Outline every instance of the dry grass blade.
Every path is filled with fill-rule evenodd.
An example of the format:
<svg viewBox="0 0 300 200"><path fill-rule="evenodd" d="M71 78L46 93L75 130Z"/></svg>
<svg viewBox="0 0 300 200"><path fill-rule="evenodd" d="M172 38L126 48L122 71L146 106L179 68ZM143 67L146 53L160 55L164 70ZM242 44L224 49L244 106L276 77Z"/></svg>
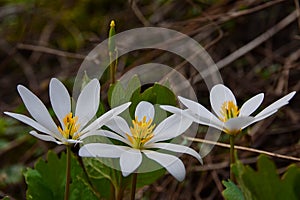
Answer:
<svg viewBox="0 0 300 200"><path fill-rule="evenodd" d="M300 161L300 158L295 157L291 156L288 156L280 154L270 152L262 150L260 150L252 148L241 146L239 146L235 145L235 149L240 150L241 150L258 153L268 155L274 157L291 160L296 161ZM199 138L185 137L185 139L196 142L204 143L218 146L228 148L230 148L230 145L225 143L216 142L208 140L201 139Z"/></svg>

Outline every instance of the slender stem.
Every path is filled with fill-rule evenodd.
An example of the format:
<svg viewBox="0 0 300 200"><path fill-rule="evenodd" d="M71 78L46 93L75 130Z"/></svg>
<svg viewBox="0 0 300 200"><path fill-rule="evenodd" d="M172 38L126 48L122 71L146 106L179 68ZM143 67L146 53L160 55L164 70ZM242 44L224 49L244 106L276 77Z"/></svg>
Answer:
<svg viewBox="0 0 300 200"><path fill-rule="evenodd" d="M135 198L136 187L137 179L137 173L133 173L132 180L131 195L131 200L134 200Z"/></svg>
<svg viewBox="0 0 300 200"><path fill-rule="evenodd" d="M89 177L87 170L84 164L83 163L82 157L78 157L77 159L86 177ZM89 178L87 180L89 187L90 187L94 190L93 191L97 197L99 200L100 198L100 193L96 190L95 186L94 186Z"/></svg>
<svg viewBox="0 0 300 200"><path fill-rule="evenodd" d="M67 158L66 163L67 161L66 166L66 179L65 194L64 200L69 200L69 193L70 187L71 171L71 147L70 145L66 145L67 147Z"/></svg>
<svg viewBox="0 0 300 200"><path fill-rule="evenodd" d="M115 82L115 75L116 71L117 61L111 62L113 61L113 57L115 57L116 53L115 37L114 36L116 32L115 31L115 23L113 19L110 24L109 35L108 43L108 47L110 63L110 80L113 85ZM117 57L116 58L117 60Z"/></svg>
<svg viewBox="0 0 300 200"><path fill-rule="evenodd" d="M231 165L235 163L234 150L234 145L235 137L234 135L230 135L230 178L233 182L234 180L234 175L231 169Z"/></svg>
<svg viewBox="0 0 300 200"><path fill-rule="evenodd" d="M119 177L119 184L120 186L117 192L116 196L116 200L122 200L123 198L123 194L124 190L122 184L123 186L122 180L123 182L123 177L121 174Z"/></svg>
<svg viewBox="0 0 300 200"><path fill-rule="evenodd" d="M109 52L110 62L110 77L111 83L115 83L116 82L115 79L115 73L116 69L115 62L116 61L112 62L113 58L112 60L113 54L112 52Z"/></svg>
<svg viewBox="0 0 300 200"><path fill-rule="evenodd" d="M111 181L110 186L110 198L111 200L115 200L115 187Z"/></svg>
<svg viewBox="0 0 300 200"><path fill-rule="evenodd" d="M120 187L120 188L116 195L117 196L116 199L118 200L122 200L123 198L123 188Z"/></svg>

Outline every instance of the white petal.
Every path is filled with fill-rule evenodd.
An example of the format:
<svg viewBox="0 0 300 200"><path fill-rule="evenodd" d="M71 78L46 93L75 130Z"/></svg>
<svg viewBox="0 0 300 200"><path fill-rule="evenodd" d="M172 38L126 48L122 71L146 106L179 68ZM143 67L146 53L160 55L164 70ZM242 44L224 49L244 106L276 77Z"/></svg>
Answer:
<svg viewBox="0 0 300 200"><path fill-rule="evenodd" d="M48 130L48 129L41 125L37 122L30 118L24 115L15 113L5 112L3 113L18 120L28 125L41 132L51 135L53 135L54 138L54 134L52 134L52 132Z"/></svg>
<svg viewBox="0 0 300 200"><path fill-rule="evenodd" d="M161 107L162 109L171 113L177 114L181 114L183 110L183 109L178 108L174 106L166 105L160 105L160 109Z"/></svg>
<svg viewBox="0 0 300 200"><path fill-rule="evenodd" d="M178 96L180 97L178 97L181 102L192 112L204 118L211 119L217 119L215 115L213 114L203 106L202 105L198 103L185 98Z"/></svg>
<svg viewBox="0 0 300 200"><path fill-rule="evenodd" d="M50 101L53 109L61 124L61 127L65 126L64 125L63 120L67 114L71 112L71 102L69 94L67 90L63 84L57 79L56 78L52 78L49 85L49 91Z"/></svg>
<svg viewBox="0 0 300 200"><path fill-rule="evenodd" d="M135 171L140 165L142 161L142 155L140 151L135 149L128 149L128 150L122 153L120 157L120 165L122 172L123 176L125 177L129 175Z"/></svg>
<svg viewBox="0 0 300 200"><path fill-rule="evenodd" d="M266 118L276 113L278 110L273 110L267 113L265 113L257 118L255 116L255 121L253 122L257 122Z"/></svg>
<svg viewBox="0 0 300 200"><path fill-rule="evenodd" d="M112 109L102 115L97 119L85 128L84 129L82 132L86 132L92 130L98 129L102 127L104 125L110 120L112 119L112 117L116 116L121 113L125 110L130 106L131 102L129 102L124 104L123 104Z"/></svg>
<svg viewBox="0 0 300 200"><path fill-rule="evenodd" d="M64 144L62 142L58 141L53 137L48 135L40 134L39 134L35 131L30 131L29 133L35 137L36 137L44 141L47 141L54 142L60 145L60 144Z"/></svg>
<svg viewBox="0 0 300 200"><path fill-rule="evenodd" d="M285 105L289 103L290 99L296 94L295 90L294 92L292 92L287 95L286 95L280 99L276 101L267 107L258 114L255 117L255 121L259 121L266 118L267 117L273 114L280 108Z"/></svg>
<svg viewBox="0 0 300 200"><path fill-rule="evenodd" d="M203 163L201 156L194 150L186 146L170 143L151 143L153 144L145 145L145 148L158 148L179 153L185 153L190 155L196 158L202 165Z"/></svg>
<svg viewBox="0 0 300 200"><path fill-rule="evenodd" d="M239 117L240 116L248 116L252 114L261 104L264 98L264 94L262 93L259 94L251 98L244 103L240 109Z"/></svg>
<svg viewBox="0 0 300 200"><path fill-rule="evenodd" d="M195 113L192 109L182 110L176 107L164 105L159 107L169 112L177 114L180 114L192 120L196 123L204 125L209 126L216 128L220 130L223 130L223 127L224 123L217 118L216 118L212 113L211 118L207 118L203 117L199 112L199 115Z"/></svg>
<svg viewBox="0 0 300 200"><path fill-rule="evenodd" d="M161 141L162 141L174 138L184 133L191 125L193 121L190 119L181 115L175 114L173 114L173 115L165 119L154 129L153 134L154 132L154 137L146 143Z"/></svg>
<svg viewBox="0 0 300 200"><path fill-rule="evenodd" d="M234 95L230 89L225 86L221 84L217 84L211 89L210 94L210 102L213 110L218 116L223 118L222 114L221 113L221 108L224 103L224 102L231 101L236 105L236 100Z"/></svg>
<svg viewBox="0 0 300 200"><path fill-rule="evenodd" d="M75 116L78 116L78 124L80 124L80 128L83 128L95 115L97 111L99 106L100 94L100 85L98 80L97 79L93 79L86 85L80 94L77 101L75 113Z"/></svg>
<svg viewBox="0 0 300 200"><path fill-rule="evenodd" d="M119 134L124 137L126 137L126 133L130 135L131 135L131 132L129 127L126 121L126 120L119 116L116 116L114 117L109 121L105 124L106 126L115 132Z"/></svg>
<svg viewBox="0 0 300 200"><path fill-rule="evenodd" d="M145 115L146 117L146 121L149 121L151 119L153 120L155 112L154 107L151 103L143 101L141 101L137 106L135 111L135 115L138 119L140 121L142 120Z"/></svg>
<svg viewBox="0 0 300 200"><path fill-rule="evenodd" d="M87 144L80 148L79 152L79 156L84 157L94 157L113 158L119 158L123 152L129 149L129 147L119 146L120 145L115 145L100 143L89 143L91 144Z"/></svg>
<svg viewBox="0 0 300 200"><path fill-rule="evenodd" d="M238 131L248 126L253 123L254 123L255 118L250 116L246 116L248 117L240 117L232 118L225 122L225 126L224 128L228 130L226 131L232 132L230 131L236 132L234 131Z"/></svg>
<svg viewBox="0 0 300 200"><path fill-rule="evenodd" d="M198 103L182 97L178 97L183 104L188 108L191 114L191 115L195 122L204 125L206 125L214 127L218 129L222 129L223 125L223 122L222 122L213 114L203 106L202 105Z"/></svg>
<svg viewBox="0 0 300 200"><path fill-rule="evenodd" d="M208 126L221 130L223 130L224 126L224 122L223 122L220 120L216 118L217 119L210 119L204 118L198 115L193 115L194 119L194 122L200 124Z"/></svg>
<svg viewBox="0 0 300 200"><path fill-rule="evenodd" d="M161 153L153 151L143 150L142 152L149 158L155 161L161 165L171 174L179 181L183 181L185 177L186 171L185 173L185 168L181 160L175 156Z"/></svg>
<svg viewBox="0 0 300 200"><path fill-rule="evenodd" d="M35 120L40 124L56 135L59 139L60 135L60 133L59 133L56 125L52 119L47 109L40 99L30 91L28 89L21 85L20 84L17 88L20 95L28 111Z"/></svg>
<svg viewBox="0 0 300 200"><path fill-rule="evenodd" d="M78 143L82 143L83 141L71 139L67 139L66 141L65 139L65 143L70 144L75 144L76 145Z"/></svg>
<svg viewBox="0 0 300 200"><path fill-rule="evenodd" d="M160 107L166 111L168 111L169 112L180 116L181 114L184 118L185 117L193 121L195 121L195 114L191 111L188 109L183 110L179 108L173 106L165 105L161 105Z"/></svg>
<svg viewBox="0 0 300 200"><path fill-rule="evenodd" d="M93 136L102 136L113 139L123 142L129 145L130 147L131 145L131 143L124 138L113 132L106 130L96 130L88 132L87 133L81 136L80 135L80 140L82 140L86 138L86 137Z"/></svg>

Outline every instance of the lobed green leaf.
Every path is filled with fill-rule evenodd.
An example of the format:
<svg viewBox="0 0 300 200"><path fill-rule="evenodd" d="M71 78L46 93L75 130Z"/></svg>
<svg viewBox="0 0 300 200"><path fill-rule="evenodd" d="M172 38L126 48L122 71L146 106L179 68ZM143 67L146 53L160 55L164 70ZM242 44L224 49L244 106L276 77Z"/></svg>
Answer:
<svg viewBox="0 0 300 200"><path fill-rule="evenodd" d="M53 151L49 151L47 157L47 161L39 159L35 165L34 169L28 168L24 173L25 180L27 184L26 199L41 199L45 200L58 199L63 199L64 196L66 176L66 156L63 152L59 158ZM72 154L71 165L71 173L70 196L70 200L89 199L98 199L96 194L92 188L89 184L86 176L79 163Z"/></svg>
<svg viewBox="0 0 300 200"><path fill-rule="evenodd" d="M260 155L258 159L257 166L257 170L252 169L250 166L245 166L239 161L231 167L236 177L238 185L239 185L244 195L246 200L261 200L268 199L277 200L286 199L293 200L300 199L300 193L298 188L300 184L300 168L295 165L290 165L287 170L281 178L279 176L277 173L275 164L268 157L264 155Z"/></svg>

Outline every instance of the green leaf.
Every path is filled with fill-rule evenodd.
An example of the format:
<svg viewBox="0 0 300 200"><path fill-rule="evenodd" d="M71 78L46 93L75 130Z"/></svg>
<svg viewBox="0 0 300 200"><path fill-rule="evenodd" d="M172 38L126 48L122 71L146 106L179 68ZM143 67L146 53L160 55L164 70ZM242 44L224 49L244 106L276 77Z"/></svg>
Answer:
<svg viewBox="0 0 300 200"><path fill-rule="evenodd" d="M100 158L83 158L84 163L88 176L92 183L94 188L100 193L102 197L107 198L105 199L111 198L110 189L113 186L118 191L120 187L121 189L120 180L121 173L115 169L108 167L113 165L112 164L108 165L104 165L109 163L106 162L112 162L117 165L118 165L118 159Z"/></svg>
<svg viewBox="0 0 300 200"><path fill-rule="evenodd" d="M156 82L153 86L153 87L148 88L144 93L142 93L140 100L148 101L154 104L169 105L173 105L175 106L177 102L176 97L172 91L168 88L164 86L157 83Z"/></svg>
<svg viewBox="0 0 300 200"><path fill-rule="evenodd" d="M153 183L156 181L157 181L157 179L161 177L165 174L166 171L163 167L162 169L156 170L152 172L144 173L139 173L137 177L137 188L143 187L143 186L152 184Z"/></svg>
<svg viewBox="0 0 300 200"><path fill-rule="evenodd" d="M141 85L140 81L137 75L136 75L134 76L133 76L131 80L128 83L125 91L126 93L127 95L128 93L128 98L131 99L132 97L132 95L139 93L140 93Z"/></svg>
<svg viewBox="0 0 300 200"><path fill-rule="evenodd" d="M243 200L245 199L242 192L238 186L234 184L231 180L227 181L222 181L223 185L227 188L222 192L223 197L224 195L225 200Z"/></svg>
<svg viewBox="0 0 300 200"><path fill-rule="evenodd" d="M102 158L89 158L83 157L83 163L85 167L86 171L87 174L93 186L101 196L107 199L111 198L110 188L113 186L114 187L118 189L120 186L119 179L120 181L120 172L116 170L109 167L110 166L120 165L118 163L118 159ZM109 143L111 142L108 138L100 136L90 136L84 140L84 144L91 143Z"/></svg>
<svg viewBox="0 0 300 200"><path fill-rule="evenodd" d="M291 164L287 169L286 173L282 176L282 180L285 185L291 185L292 189L294 192L295 196L299 199L300 195L300 189L299 191L300 181L300 168L295 164Z"/></svg>
<svg viewBox="0 0 300 200"><path fill-rule="evenodd" d="M284 175L280 178L277 173L275 164L265 155L260 155L258 159L257 166L257 172L249 166L245 166L239 161L232 166L233 171L237 179L238 184L243 192L245 199L261 200L266 199L271 199L275 200L286 199L292 200L300 199L299 184L300 186L300 168L293 165L289 166L287 170Z"/></svg>
<svg viewBox="0 0 300 200"><path fill-rule="evenodd" d="M125 90L122 84L118 81L117 81L113 87L111 94L110 103L110 107L113 108L122 104L128 102L128 98L126 94Z"/></svg>
<svg viewBox="0 0 300 200"><path fill-rule="evenodd" d="M60 158L53 152L49 150L47 157L47 161L40 159L37 162L34 169L27 169L24 173L25 180L27 184L27 190L26 195L27 199L41 199L45 200L49 199L63 199L64 195L65 186L66 166L66 157L65 153L62 153ZM88 183L87 178L84 173L79 163L72 154L71 163L71 175L70 196L70 200L83 199L97 199L96 195Z"/></svg>
<svg viewBox="0 0 300 200"><path fill-rule="evenodd" d="M129 102L134 93L139 92L140 90L141 85L139 80L137 76L133 76L131 80L130 80L125 88L124 88L123 84L119 81L118 81L114 84L110 86L108 93L108 98L110 107L112 108L120 105L124 103Z"/></svg>
<svg viewBox="0 0 300 200"><path fill-rule="evenodd" d="M168 87L156 83L151 87L150 87L143 92L143 93L136 95L134 94L132 98L131 99L132 104L130 107L130 112L133 117L137 104L142 101L146 101L150 102L155 105L155 115L153 123L157 124L167 117L166 112L159 107L159 105L171 105L175 106L177 103L176 97L174 94Z"/></svg>

